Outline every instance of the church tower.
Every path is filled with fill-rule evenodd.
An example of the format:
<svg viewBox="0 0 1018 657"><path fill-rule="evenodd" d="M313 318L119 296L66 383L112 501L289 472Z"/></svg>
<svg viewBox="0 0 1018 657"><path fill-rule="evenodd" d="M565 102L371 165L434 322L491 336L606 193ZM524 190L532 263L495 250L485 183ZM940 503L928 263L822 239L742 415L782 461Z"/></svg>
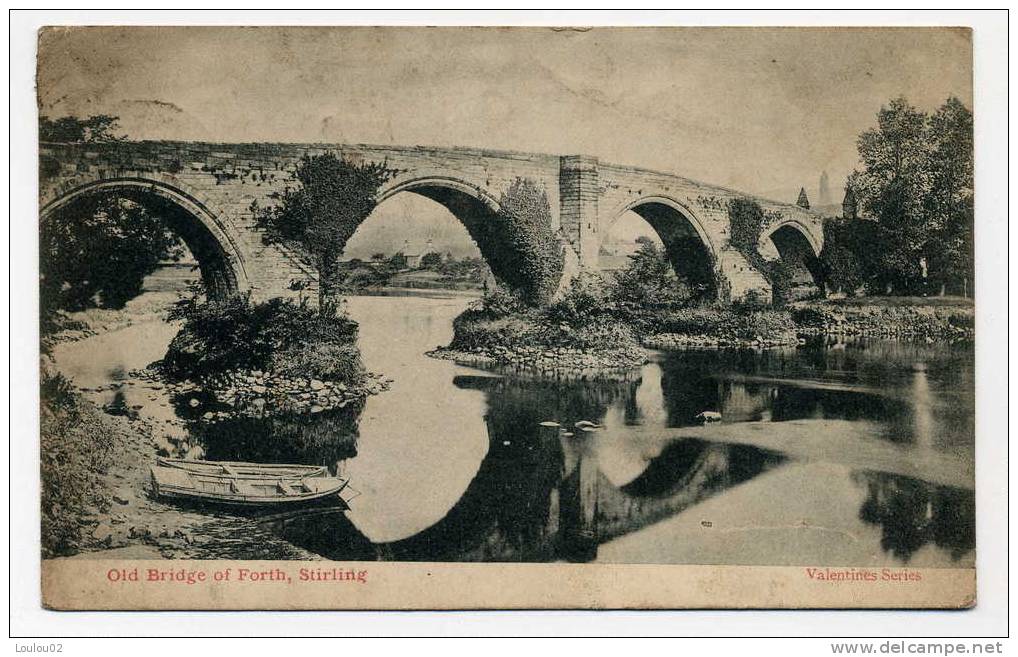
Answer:
<svg viewBox="0 0 1018 657"><path fill-rule="evenodd" d="M822 207L832 204L828 175L826 171L822 171L819 182L819 187L818 204Z"/></svg>
<svg viewBox="0 0 1018 657"><path fill-rule="evenodd" d="M810 204L806 192L804 188L800 188L800 191L796 205L805 209L810 209Z"/></svg>

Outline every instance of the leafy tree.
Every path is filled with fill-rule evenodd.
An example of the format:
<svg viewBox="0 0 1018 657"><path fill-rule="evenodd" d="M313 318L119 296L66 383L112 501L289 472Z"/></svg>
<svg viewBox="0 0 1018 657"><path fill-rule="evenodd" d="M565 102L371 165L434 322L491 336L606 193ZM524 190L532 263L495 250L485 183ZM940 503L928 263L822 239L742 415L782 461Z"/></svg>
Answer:
<svg viewBox="0 0 1018 657"><path fill-rule="evenodd" d="M929 131L932 139L930 157L931 193L926 201L931 217L936 220L924 253L929 264L931 282L945 287L962 281L962 289L968 292L968 283L974 276L974 245L973 241L974 201L973 126L972 113L957 99L952 97L929 118Z"/></svg>
<svg viewBox="0 0 1018 657"><path fill-rule="evenodd" d="M677 277L665 252L652 239L641 237L636 239L640 245L636 252L629 256L629 265L624 269L615 273L613 296L617 302L642 307L680 303L689 299L690 293L689 287Z"/></svg>
<svg viewBox="0 0 1018 657"><path fill-rule="evenodd" d="M54 120L44 116L39 116L39 139L43 142L104 142L121 140L125 137L116 135L119 117L106 115L95 115L83 119L72 116L66 116Z"/></svg>
<svg viewBox="0 0 1018 657"><path fill-rule="evenodd" d="M972 153L972 114L958 99L951 97L931 117L912 106L903 98L895 99L878 113L877 126L861 134L857 144L863 169L852 173L848 182L854 191L864 214L876 219L881 256L875 267L867 272L867 288L872 292L916 293L925 291L922 264L926 263L929 283L945 285L970 276L972 264L973 176Z"/></svg>
<svg viewBox="0 0 1018 657"><path fill-rule="evenodd" d="M339 258L348 240L375 207L377 194L381 186L396 173L385 164L372 162L357 164L331 153L302 157L293 174L295 185L274 196L278 204L269 208L253 207L259 225L264 231L264 241L288 246L307 264L317 270L319 282L319 305L321 312L328 313L337 303Z"/></svg>
<svg viewBox="0 0 1018 657"><path fill-rule="evenodd" d="M434 252L430 252L423 255L421 259L421 267L425 269L435 269L441 266L443 261L442 253Z"/></svg>
<svg viewBox="0 0 1018 657"><path fill-rule="evenodd" d="M40 230L40 288L41 310L44 318L57 310L78 311L90 307L119 308L141 292L144 277L153 272L161 260L181 258L184 248L180 241L166 226L163 220L136 203L111 196L98 194L82 197L43 223Z"/></svg>
<svg viewBox="0 0 1018 657"><path fill-rule="evenodd" d="M95 194L82 197L47 219L40 227L40 308L43 333L54 330L57 311L78 311L91 307L119 308L142 291L143 278L154 271L160 261L181 258L184 247L160 217L137 203L109 195ZM106 142L124 139L116 134L118 117L96 114L84 119L71 116L54 119L41 116L39 122L40 141L52 142Z"/></svg>
<svg viewBox="0 0 1018 657"><path fill-rule="evenodd" d="M398 251L389 257L386 264L393 270L402 270L407 268L407 259L403 251Z"/></svg>

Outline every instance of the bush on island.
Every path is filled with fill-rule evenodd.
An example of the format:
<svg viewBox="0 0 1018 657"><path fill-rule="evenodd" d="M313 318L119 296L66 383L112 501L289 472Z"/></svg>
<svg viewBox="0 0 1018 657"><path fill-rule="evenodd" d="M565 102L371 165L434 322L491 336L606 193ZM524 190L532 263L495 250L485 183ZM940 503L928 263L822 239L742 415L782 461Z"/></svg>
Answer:
<svg viewBox="0 0 1018 657"><path fill-rule="evenodd" d="M323 314L303 303L279 298L257 303L244 296L237 296L224 301L199 303L192 300L183 302L171 312L171 319L183 319L184 325L172 341L161 365L163 372L173 380L203 380L237 370L263 370L290 376L311 377L324 380L353 381L365 374L356 345L358 325L337 309Z"/></svg>

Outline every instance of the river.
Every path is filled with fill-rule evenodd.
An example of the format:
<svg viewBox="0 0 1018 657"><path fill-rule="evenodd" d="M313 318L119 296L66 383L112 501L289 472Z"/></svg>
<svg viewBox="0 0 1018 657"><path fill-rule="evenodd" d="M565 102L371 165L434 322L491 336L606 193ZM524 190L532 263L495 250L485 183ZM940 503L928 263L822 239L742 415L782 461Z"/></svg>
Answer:
<svg viewBox="0 0 1018 657"><path fill-rule="evenodd" d="M189 436L212 459L325 463L342 469L358 493L346 515L301 518L278 530L293 545L332 559L392 559L426 561L595 561L629 563L956 567L974 565L974 369L972 345L817 339L801 347L769 350L659 352L628 382L542 381L428 358L424 353L451 340L453 319L472 300L469 296L429 292L404 296L355 296L347 300L348 313L361 325L359 342L367 368L393 379L392 387L355 408L298 417L217 425L216 432ZM160 357L176 328L157 319L56 348L55 361L79 386L94 387L124 379L121 389L99 393L101 402L145 414L172 428L176 411L162 393L131 380L129 372ZM695 416L706 409L722 413L722 422L701 427ZM593 432L574 428L582 420L604 425ZM551 420L565 428L541 427Z"/></svg>

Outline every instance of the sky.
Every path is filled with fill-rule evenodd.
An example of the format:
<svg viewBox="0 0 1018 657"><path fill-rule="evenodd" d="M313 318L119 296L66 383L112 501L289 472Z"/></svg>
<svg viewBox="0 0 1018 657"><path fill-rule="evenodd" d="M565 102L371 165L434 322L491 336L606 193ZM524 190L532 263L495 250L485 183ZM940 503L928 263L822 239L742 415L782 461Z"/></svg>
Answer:
<svg viewBox="0 0 1018 657"><path fill-rule="evenodd" d="M104 28L51 28L41 32L38 79L40 112L49 116L107 114L119 116L122 130L132 138L222 141L286 141L482 147L559 154L589 154L611 162L662 170L778 200L794 202L801 186L815 200L821 171L828 172L833 200L840 201L845 177L858 165L854 141L862 131L874 125L879 107L900 94L922 109L933 110L952 94L972 107L971 32L952 28L173 28L108 27Z"/></svg>

